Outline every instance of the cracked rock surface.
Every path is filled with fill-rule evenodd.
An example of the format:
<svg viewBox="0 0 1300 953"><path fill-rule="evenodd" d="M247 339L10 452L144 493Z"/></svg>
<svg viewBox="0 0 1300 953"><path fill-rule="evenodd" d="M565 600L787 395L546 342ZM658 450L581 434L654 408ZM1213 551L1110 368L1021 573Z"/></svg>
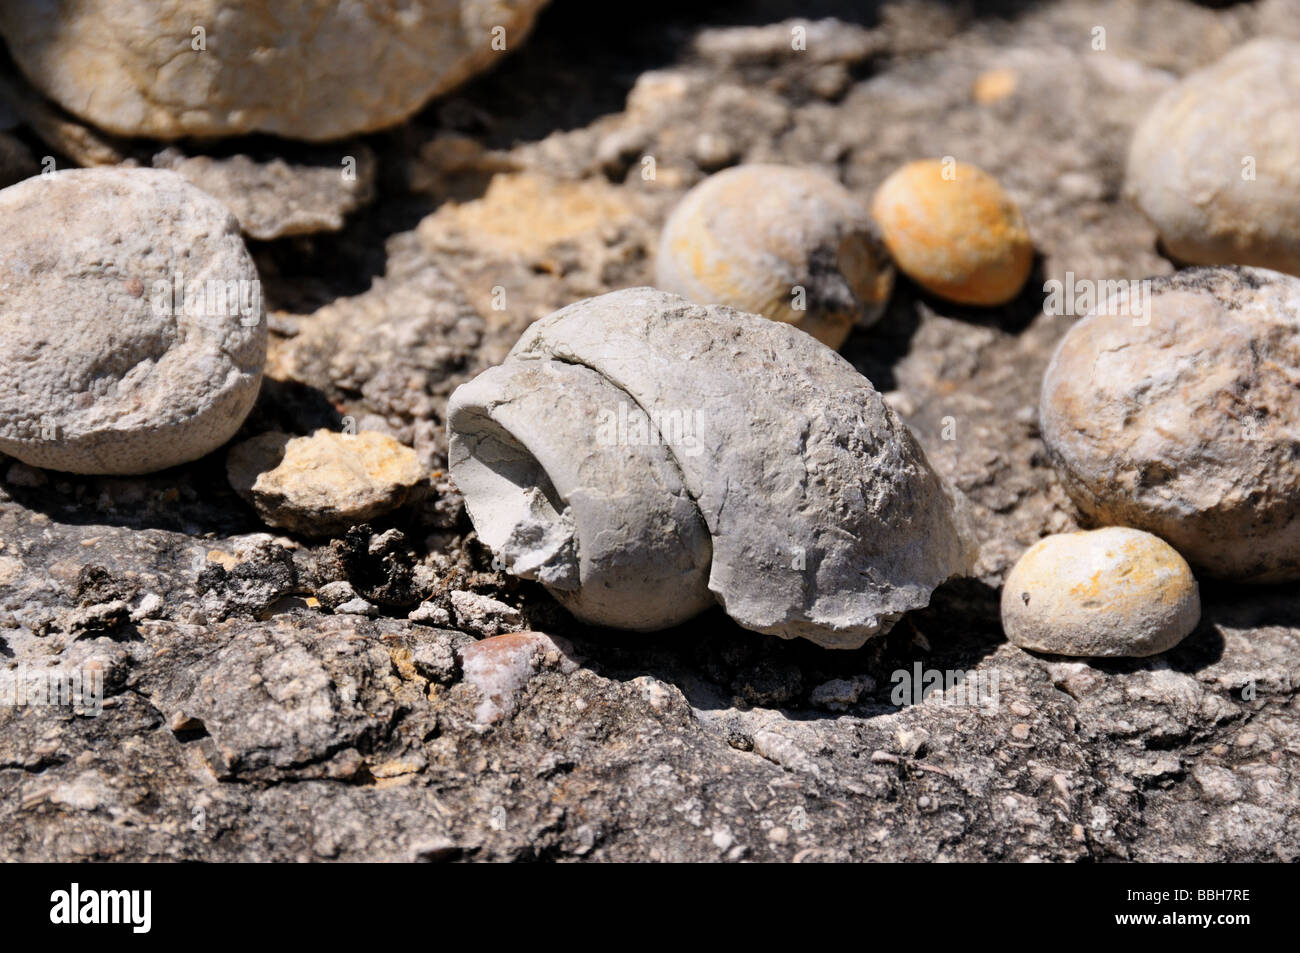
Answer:
<svg viewBox="0 0 1300 953"><path fill-rule="evenodd" d="M31 860L1231 860L1300 860L1300 598L1293 585L1244 586L1201 578L1202 622L1174 648L1150 659L1081 660L1027 653L1006 642L998 620L1000 584L1021 553L1044 535L1077 529L1078 514L1048 460L1036 419L1042 373L1076 315L1042 315L1043 280L1170 275L1152 228L1121 196L1127 140L1152 103L1181 77L1257 34L1300 37L1300 10L1289 0L1211 8L1183 1L1000 3L979 14L938 3L818 4L803 12L847 22L808 26L806 56L791 56L791 10L775 4L705 11L684 3L629 9L634 29L609 32L595 8L578 1L548 6L526 45L392 134L376 138L377 197L335 233L254 243L270 324L267 380L238 441L272 430L302 435L352 422L415 448L434 489L421 503L320 541L267 528L227 484L221 453L147 477L76 476L0 459L0 680L76 673L103 686L103 708L0 704L0 857ZM882 321L850 335L841 351L913 431L934 468L968 495L982 552L973 579L952 582L863 649L836 652L747 631L715 609L676 629L647 635L580 626L539 587L494 569L446 475L445 402L452 389L503 358L531 322L582 298L651 283L658 229L683 193L725 162L762 161L829 166L860 200L906 160L946 154L988 170L1021 207L1041 257L1022 297L993 311L942 304L901 278ZM465 653L488 637L542 631L558 649L505 651L511 712L481 724L485 694ZM343 582L378 615L331 614ZM1090 48L1095 25L1106 25L1107 50ZM656 157L656 178L641 177L645 154Z"/></svg>

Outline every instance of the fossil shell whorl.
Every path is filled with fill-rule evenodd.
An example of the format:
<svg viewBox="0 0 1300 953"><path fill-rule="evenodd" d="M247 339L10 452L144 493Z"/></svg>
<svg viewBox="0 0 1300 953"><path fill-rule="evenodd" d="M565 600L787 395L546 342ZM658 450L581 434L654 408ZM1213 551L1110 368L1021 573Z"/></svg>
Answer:
<svg viewBox="0 0 1300 953"><path fill-rule="evenodd" d="M714 603L707 586L710 546L708 533L681 481L680 475L664 445L605 446L593 439L592 408L612 407L629 399L593 370L554 361L518 361L491 368L456 391L449 414L451 467L480 537L516 575L539 581L577 617L593 623L631 629L658 629L684 621Z"/></svg>
<svg viewBox="0 0 1300 953"><path fill-rule="evenodd" d="M700 596L698 570L682 571L674 582L648 554L679 546L676 567L708 559L707 588L739 624L756 631L809 639L827 647L852 648L885 631L907 610L925 606L937 584L968 569L973 559L949 488L931 468L920 446L866 379L835 353L794 328L727 308L697 306L675 296L640 287L581 301L544 318L529 327L503 364L454 392L449 405L451 470L481 536L513 570L540 580L572 608L589 622L626 625L583 610L618 599L586 598L594 580L585 575L588 547L611 564L604 571L628 592L640 572L669 594L639 601L636 629L663 627L681 619ZM650 444L622 433L601 436L601 417L641 412L654 423ZM711 552L695 546L695 519L706 528ZM669 421L690 419L689 440L670 432ZM651 476L633 472L648 464Z"/></svg>
<svg viewBox="0 0 1300 953"><path fill-rule="evenodd" d="M665 223L656 258L656 286L702 304L721 304L799 327L830 347L839 348L855 324L868 325L880 318L893 286L893 269L866 206L830 177L808 169L756 164L729 169L708 178L686 194Z"/></svg>

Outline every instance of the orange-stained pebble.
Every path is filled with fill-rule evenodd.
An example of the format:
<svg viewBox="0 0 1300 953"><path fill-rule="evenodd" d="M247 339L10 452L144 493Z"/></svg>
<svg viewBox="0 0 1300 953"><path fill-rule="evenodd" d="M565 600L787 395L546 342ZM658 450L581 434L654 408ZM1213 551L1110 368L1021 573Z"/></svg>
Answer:
<svg viewBox="0 0 1300 953"><path fill-rule="evenodd" d="M1027 279L1033 262L1033 246L1021 212L994 177L973 166L948 159L912 161L888 177L876 191L871 208L886 244L898 267L925 289L956 303L981 306L999 306L1016 297Z"/></svg>
<svg viewBox="0 0 1300 953"><path fill-rule="evenodd" d="M975 101L983 106L1002 100L1014 93L1018 83L1018 74L1014 69L1000 68L986 71L978 75L973 83L972 94Z"/></svg>

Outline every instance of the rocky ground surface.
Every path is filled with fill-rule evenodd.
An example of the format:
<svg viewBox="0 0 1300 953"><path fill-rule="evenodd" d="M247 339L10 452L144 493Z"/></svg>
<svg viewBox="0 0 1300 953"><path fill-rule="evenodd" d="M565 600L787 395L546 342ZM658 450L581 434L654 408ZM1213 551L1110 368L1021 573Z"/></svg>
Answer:
<svg viewBox="0 0 1300 953"><path fill-rule="evenodd" d="M1150 228L1120 197L1123 158L1133 124L1174 79L1260 32L1300 36L1300 5L1274 0L1216 8L1184 2L800 4L801 22L776 2L698 12L692 3L633 6L612 26L602 5L555 0L522 50L402 127L355 144L360 185L292 171L337 164L341 150L250 138L207 150L182 142L158 162L268 199L239 212L265 240L250 241L265 285L273 343L260 402L236 440L268 431L380 430L415 448L433 483L397 514L325 541L271 532L227 483L224 452L145 478L75 477L0 460L0 673L97 672L106 694L103 710L0 705L0 855L7 859L348 860L1294 860L1300 857L1300 600L1295 588L1203 586L1204 621L1177 649L1151 660L1078 662L1026 653L1006 643L998 621L998 587L1018 555L1040 536L1076 526L1035 429L1038 386L1053 345L1075 317L1040 314L1046 278L1127 278L1171 273ZM444 401L453 387L501 358L529 322L578 298L651 281L651 250L671 204L708 172L745 160L823 165L863 198L902 161L948 154L994 173L1022 206L1041 258L1022 298L998 311L953 308L901 281L886 318L843 348L915 430L935 465L972 499L983 549L977 578L945 585L930 605L859 651L835 652L745 632L717 611L679 629L646 637L578 626L539 589L495 573L445 475ZM0 144L0 181L35 171L54 140L58 165L113 157L151 165L162 145L102 138L30 99L12 75ZM893 673L918 667L997 678L997 704L895 704ZM807 26L807 50L791 51L791 27ZM478 641L522 629L551 635ZM338 232L301 236L304 222Z"/></svg>

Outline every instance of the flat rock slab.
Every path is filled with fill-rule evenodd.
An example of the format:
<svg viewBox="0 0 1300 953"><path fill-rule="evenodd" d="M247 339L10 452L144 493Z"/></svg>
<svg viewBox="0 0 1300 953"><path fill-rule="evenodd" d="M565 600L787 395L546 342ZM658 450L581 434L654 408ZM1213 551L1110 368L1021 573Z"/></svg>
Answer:
<svg viewBox="0 0 1300 953"><path fill-rule="evenodd" d="M152 157L153 167L172 170L199 188L218 199L232 211L246 236L263 240L342 229L346 216L364 205L373 197L376 172L374 152L359 142L332 149L319 149L307 158L262 158L241 154L230 156L187 155L172 146Z"/></svg>

